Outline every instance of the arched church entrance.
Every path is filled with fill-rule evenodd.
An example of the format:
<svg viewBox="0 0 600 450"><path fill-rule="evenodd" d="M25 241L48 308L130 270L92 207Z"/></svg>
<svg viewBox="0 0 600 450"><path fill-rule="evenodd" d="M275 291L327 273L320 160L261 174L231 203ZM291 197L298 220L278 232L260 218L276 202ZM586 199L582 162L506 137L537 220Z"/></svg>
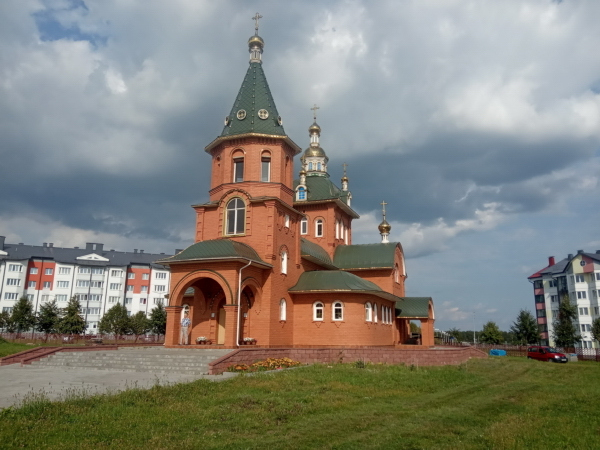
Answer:
<svg viewBox="0 0 600 450"><path fill-rule="evenodd" d="M243 288L240 300L241 304L241 314L240 343L244 343L244 338L257 338L252 333L252 316L251 312L256 300L255 292L249 285Z"/></svg>

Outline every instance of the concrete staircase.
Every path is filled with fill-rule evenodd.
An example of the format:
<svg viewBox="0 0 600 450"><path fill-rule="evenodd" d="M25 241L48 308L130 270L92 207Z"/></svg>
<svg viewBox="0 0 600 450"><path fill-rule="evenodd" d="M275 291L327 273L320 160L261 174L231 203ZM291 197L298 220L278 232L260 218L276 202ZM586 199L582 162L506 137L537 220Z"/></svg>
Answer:
<svg viewBox="0 0 600 450"><path fill-rule="evenodd" d="M201 375L208 374L209 368L207 364L231 352L231 349L169 349L162 347L150 347L146 348L126 347L110 351L59 352L48 357L31 363L31 367L71 367L130 372L148 372L160 374L168 374L173 373L178 374Z"/></svg>

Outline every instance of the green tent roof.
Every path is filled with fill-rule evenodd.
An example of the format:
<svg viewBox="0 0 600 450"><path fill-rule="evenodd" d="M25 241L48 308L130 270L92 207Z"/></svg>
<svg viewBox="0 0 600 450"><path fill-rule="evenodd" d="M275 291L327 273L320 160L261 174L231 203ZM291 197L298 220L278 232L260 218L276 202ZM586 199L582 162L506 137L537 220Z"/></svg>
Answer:
<svg viewBox="0 0 600 450"><path fill-rule="evenodd" d="M313 271L305 272L300 276L296 285L289 289L290 293L300 294L311 293L334 293L338 292L343 293L363 293L377 296L384 299L398 302L400 298L390 293L383 291L380 287L373 283L348 272L337 270L329 270L327 271Z"/></svg>
<svg viewBox="0 0 600 450"><path fill-rule="evenodd" d="M302 258L306 259L320 265L321 266L330 269L338 269L332 262L327 251L317 244L310 241L304 238L301 238L301 254Z"/></svg>
<svg viewBox="0 0 600 450"><path fill-rule="evenodd" d="M396 310L396 317L401 318L429 318L429 303L433 299L430 297L400 297L401 301L396 302L395 308Z"/></svg>
<svg viewBox="0 0 600 450"><path fill-rule="evenodd" d="M282 125L279 122L279 115L277 110L264 73L262 68L262 64L258 62L251 62L243 82L227 120L228 121L219 137L225 137L253 133L282 136L286 135ZM269 115L265 118L260 118L258 114L258 110L266 110ZM237 114L243 109L244 113Z"/></svg>
<svg viewBox="0 0 600 450"><path fill-rule="evenodd" d="M347 203L349 191L343 191L339 188L330 180L328 176L306 176L307 197L307 201L312 201L334 199L340 199ZM294 190L298 185L300 180L294 180Z"/></svg>
<svg viewBox="0 0 600 450"><path fill-rule="evenodd" d="M160 260L160 264L167 264L180 262L210 260L238 259L249 260L260 264L267 267L271 267L271 265L263 261L252 247L242 243L228 239L212 240L202 241L192 245L175 255L166 259Z"/></svg>
<svg viewBox="0 0 600 450"><path fill-rule="evenodd" d="M365 269L394 268L394 256L396 247L398 243L391 242L391 243L364 244L358 245L341 245L337 247L334 256L334 264L341 269L352 270Z"/></svg>

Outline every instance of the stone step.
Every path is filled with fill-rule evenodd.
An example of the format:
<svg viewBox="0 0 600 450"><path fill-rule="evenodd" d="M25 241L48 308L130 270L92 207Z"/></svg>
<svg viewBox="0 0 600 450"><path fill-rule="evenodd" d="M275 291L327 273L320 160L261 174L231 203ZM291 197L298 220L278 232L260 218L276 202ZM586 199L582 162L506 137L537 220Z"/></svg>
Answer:
<svg viewBox="0 0 600 450"><path fill-rule="evenodd" d="M186 362L184 361L192 362L207 361L209 362L219 358L216 356L211 356L207 355L192 357L179 357L181 358L155 356L153 355L145 357L139 356L132 356L134 357L119 355L115 357L100 355L95 357L85 356L70 356L59 354L53 355L47 358L47 360L71 360L75 361L98 360L121 361L125 362L132 361L155 361Z"/></svg>

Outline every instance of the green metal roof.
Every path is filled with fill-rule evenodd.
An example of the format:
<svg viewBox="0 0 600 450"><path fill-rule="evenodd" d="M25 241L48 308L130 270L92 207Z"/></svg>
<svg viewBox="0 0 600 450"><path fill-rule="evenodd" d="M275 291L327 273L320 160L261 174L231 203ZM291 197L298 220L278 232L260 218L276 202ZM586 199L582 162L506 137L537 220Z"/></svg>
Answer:
<svg viewBox="0 0 600 450"><path fill-rule="evenodd" d="M301 254L302 258L306 259L326 268L331 269L338 269L332 262L326 250L317 244L310 241L304 238L301 238Z"/></svg>
<svg viewBox="0 0 600 450"><path fill-rule="evenodd" d="M312 293L334 293L338 292L345 293L363 293L377 296L384 299L398 302L400 298L390 293L384 291L378 286L353 274L339 270L329 270L325 271L313 271L305 272L300 276L296 285L288 290L291 293L299 294Z"/></svg>
<svg viewBox="0 0 600 450"><path fill-rule="evenodd" d="M306 176L307 197L307 201L335 199L340 198L347 204L348 191L343 191L339 188L326 176L320 175L322 176ZM298 185L300 180L294 180L294 190Z"/></svg>
<svg viewBox="0 0 600 450"><path fill-rule="evenodd" d="M252 261L271 268L271 265L263 261L252 247L242 243L228 239L219 239L217 240L210 240L198 242L192 245L175 255L166 259L160 260L160 264L167 264L181 262L209 260L244 259Z"/></svg>
<svg viewBox="0 0 600 450"><path fill-rule="evenodd" d="M225 125L220 137L225 137L253 133L282 136L286 135L282 125L278 122L279 115L277 110L264 73L262 68L262 64L257 62L252 62L249 67L228 118L229 124ZM259 118L258 111L263 109L268 112L268 117L264 119ZM246 112L243 119L238 118L238 112L242 110Z"/></svg>
<svg viewBox="0 0 600 450"><path fill-rule="evenodd" d="M430 297L400 297L401 301L396 302L395 308L396 310L396 317L401 318L429 318L429 303L433 299Z"/></svg>
<svg viewBox="0 0 600 450"><path fill-rule="evenodd" d="M390 268L394 268L394 256L396 247L398 243L390 243L363 244L359 245L341 245L336 248L334 256L334 264L341 269L351 270L352 269L367 269Z"/></svg>

